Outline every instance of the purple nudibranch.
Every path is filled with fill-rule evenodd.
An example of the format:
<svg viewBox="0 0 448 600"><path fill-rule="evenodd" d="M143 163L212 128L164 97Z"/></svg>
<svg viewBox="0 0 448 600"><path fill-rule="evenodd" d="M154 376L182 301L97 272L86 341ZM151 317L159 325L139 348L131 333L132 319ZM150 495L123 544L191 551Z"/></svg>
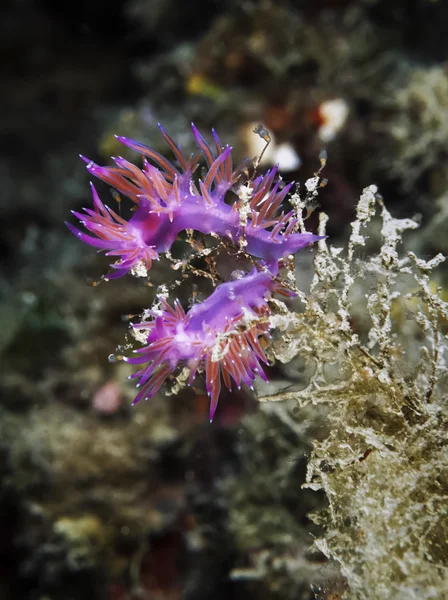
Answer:
<svg viewBox="0 0 448 600"><path fill-rule="evenodd" d="M193 382L197 371L205 371L207 391L211 399L210 416L212 421L217 405L222 379L227 388L231 390L232 379L239 387L243 382L251 387L256 375L266 378L261 364L268 362L259 339L269 335L269 298L272 293L289 293L277 281L279 262L322 237L309 233L296 232L297 219L293 211L285 213L280 210L293 184L282 187L277 165L250 183L250 194L245 207L237 194L233 204L228 204L228 191L237 192L241 186L239 170L233 168L231 148L222 144L213 130L214 150L192 124L193 136L200 153L187 158L161 125L161 134L174 154L176 165L145 144L120 136L116 139L143 156L142 169L122 157L113 158L115 165L102 167L82 157L90 174L107 183L137 205L132 217L127 221L102 203L92 183L93 209L85 208L83 213L72 211L86 231L82 231L67 222L70 230L82 241L114 257L113 272L107 275L107 279L120 277L129 272L147 273L160 254L169 251L180 232L190 230L225 238L237 248L244 239L244 252L257 260L258 268L244 277L219 285L207 300L185 312L177 300L173 309L165 299L160 298L161 310L147 312L151 319L133 327L148 330L147 345L136 352L136 356L125 359L128 363L145 365L131 377L139 379L139 391L134 403L154 395L166 379L183 365L189 369L189 384ZM201 160L205 160L207 169L202 178L194 177ZM245 218L240 215L243 207Z"/></svg>

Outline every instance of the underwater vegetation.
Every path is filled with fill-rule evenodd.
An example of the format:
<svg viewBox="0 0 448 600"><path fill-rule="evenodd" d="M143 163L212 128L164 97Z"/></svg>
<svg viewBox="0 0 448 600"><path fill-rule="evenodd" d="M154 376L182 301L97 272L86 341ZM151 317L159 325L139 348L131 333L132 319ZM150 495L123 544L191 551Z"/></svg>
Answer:
<svg viewBox="0 0 448 600"><path fill-rule="evenodd" d="M448 307L433 271L447 259L440 253L430 260L421 260L412 251L400 252L403 233L419 226L413 219L393 219L373 185L365 189L360 199L347 248L331 246L321 239L315 258L315 274L309 292L300 295L305 310L294 314L283 306L283 315L275 315L271 324L279 328L282 336L271 347L272 357L287 363L298 356L309 364L311 374L305 388L299 391L284 391L261 399L267 401L292 399L302 406L313 404L328 409L329 435L322 441L316 441L309 461L306 488L326 492L328 506L310 516L325 532L314 544L327 556L337 561L348 584L347 598L426 598L447 598L448 481L446 432L448 425L447 395ZM369 256L358 251L370 243L379 224L380 244L370 250ZM324 235L327 217L321 213L319 234Z"/></svg>

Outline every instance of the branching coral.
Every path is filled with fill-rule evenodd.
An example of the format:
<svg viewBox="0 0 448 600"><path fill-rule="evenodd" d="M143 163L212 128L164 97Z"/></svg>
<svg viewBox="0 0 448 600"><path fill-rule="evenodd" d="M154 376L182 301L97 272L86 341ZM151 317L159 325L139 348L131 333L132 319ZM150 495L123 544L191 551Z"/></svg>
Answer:
<svg viewBox="0 0 448 600"><path fill-rule="evenodd" d="M314 515L314 520L324 528L325 535L314 543L327 555L338 561L350 587L350 597L363 599L446 598L447 580L448 484L446 434L448 423L446 393L448 346L446 333L448 307L432 287L433 270L446 259L440 254L430 261L419 260L411 251L402 257L399 253L402 232L418 226L412 219L392 219L374 185L362 193L346 253L320 240L315 262L316 270L310 293L300 295L305 307L303 313L291 313L283 306L283 315L273 315L271 324L281 329L282 337L270 347L276 359L289 361L296 352L316 364L309 387L300 392L287 392L263 399L295 398L299 403L323 403L329 408L330 434L324 441L316 443L308 468L307 486L315 490L325 490L329 508ZM360 261L356 250L367 242L366 230L379 205L381 209L381 247L378 253ZM414 308L406 317L413 325L404 332L396 324L407 303ZM321 214L321 231L323 235L326 218Z"/></svg>

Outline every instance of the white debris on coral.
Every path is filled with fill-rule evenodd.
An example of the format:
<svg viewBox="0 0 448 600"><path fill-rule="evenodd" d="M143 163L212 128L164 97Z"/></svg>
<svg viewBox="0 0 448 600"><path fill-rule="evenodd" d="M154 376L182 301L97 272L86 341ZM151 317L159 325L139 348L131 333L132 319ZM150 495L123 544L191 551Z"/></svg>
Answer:
<svg viewBox="0 0 448 600"><path fill-rule="evenodd" d="M141 329L133 328L132 330L132 334L136 341L142 345L144 345L143 346L147 344L148 334L148 330L146 329Z"/></svg>
<svg viewBox="0 0 448 600"><path fill-rule="evenodd" d="M317 176L313 176L315 177L310 178L305 182L305 186L308 192L315 192L317 189L319 184L320 178Z"/></svg>
<svg viewBox="0 0 448 600"><path fill-rule="evenodd" d="M168 389L167 388L164 394L168 396L175 395L184 390L190 375L191 370L187 367L184 367L178 375L176 376L174 381Z"/></svg>
<svg viewBox="0 0 448 600"><path fill-rule="evenodd" d="M225 334L218 334L214 343L211 354L211 358L212 362L221 362L229 350L230 346L230 333Z"/></svg>
<svg viewBox="0 0 448 600"><path fill-rule="evenodd" d="M144 278L148 277L148 272L147 267L145 261L141 260L136 263L132 268L130 272L133 275L137 277L144 277Z"/></svg>
<svg viewBox="0 0 448 600"><path fill-rule="evenodd" d="M350 239L351 246L358 245L365 245L365 238L360 233L361 228L365 226L371 219L375 212L376 196L378 189L376 185L371 185L364 189L356 208L356 212L357 220L351 223L352 229L352 233Z"/></svg>
<svg viewBox="0 0 448 600"><path fill-rule="evenodd" d="M250 206L250 201L252 197L253 188L251 187L250 182L240 186L237 194L239 198L240 202L238 207L240 219L240 225L243 227L247 226L248 218L251 214L252 210Z"/></svg>

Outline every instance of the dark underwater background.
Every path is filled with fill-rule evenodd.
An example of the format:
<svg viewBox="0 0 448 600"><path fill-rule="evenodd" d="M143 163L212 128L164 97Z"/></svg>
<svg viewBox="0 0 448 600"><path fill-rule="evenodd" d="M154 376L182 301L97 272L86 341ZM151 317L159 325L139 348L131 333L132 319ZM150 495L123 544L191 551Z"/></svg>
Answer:
<svg viewBox="0 0 448 600"><path fill-rule="evenodd" d="M129 276L110 283L100 282L108 260L77 241L64 225L71 212L91 204L89 178L79 152L104 165L122 150L113 134L132 137L166 153L157 125L159 121L184 148L193 148L189 122L193 121L207 137L213 126L224 142L233 146L236 163L256 154L254 126L262 122L273 136L271 162L279 160L285 180L306 181L318 168L320 150L327 149L326 185L319 197L320 209L329 215L328 235L335 244L345 241L362 188L376 183L394 216L419 218L421 228L411 233L409 245L424 258L448 250L448 4L442 0L253 0L249 1L153 0L4 0L0 8L0 473L0 600L249 600L334 600L345 597L345 581L338 568L310 545L320 529L306 516L326 503L322 494L302 487L313 440L326 436L325 413L310 408L294 421L294 408L258 403L248 390L223 395L214 424L208 423L208 399L201 387L130 407L135 389L127 380L130 366L110 358L127 335L129 317L150 306L156 286L175 279L169 264L162 262L151 270L152 287ZM272 382L294 381L292 369L277 365L268 368ZM303 263L304 280L312 277L311 253ZM199 279L192 287L199 296L209 291ZM118 200L106 187L102 191L110 204ZM289 163L277 148L288 148ZM130 211L124 198L119 210Z"/></svg>

